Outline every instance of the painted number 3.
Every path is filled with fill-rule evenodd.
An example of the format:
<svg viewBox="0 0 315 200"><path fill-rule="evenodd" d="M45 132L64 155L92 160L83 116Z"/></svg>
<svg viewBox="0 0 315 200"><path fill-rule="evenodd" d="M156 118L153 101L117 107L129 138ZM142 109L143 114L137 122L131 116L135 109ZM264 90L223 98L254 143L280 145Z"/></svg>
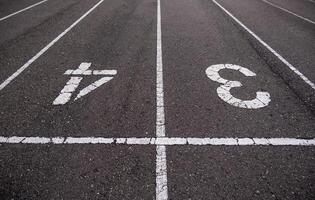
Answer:
<svg viewBox="0 0 315 200"><path fill-rule="evenodd" d="M222 84L221 86L217 88L217 93L220 98L224 101L236 107L251 109L256 109L264 107L268 105L271 100L270 99L270 95L268 92L264 92L260 91L256 92L256 98L251 100L242 100L235 97L230 93L231 88L241 87L242 85L240 82L236 81L231 81L224 79L219 75L219 71L223 69L227 69L236 70L240 72L246 76L256 76L256 74L248 69L237 65L227 64L218 64L216 65L212 65L206 69L206 73L208 77L209 78L214 81Z"/></svg>

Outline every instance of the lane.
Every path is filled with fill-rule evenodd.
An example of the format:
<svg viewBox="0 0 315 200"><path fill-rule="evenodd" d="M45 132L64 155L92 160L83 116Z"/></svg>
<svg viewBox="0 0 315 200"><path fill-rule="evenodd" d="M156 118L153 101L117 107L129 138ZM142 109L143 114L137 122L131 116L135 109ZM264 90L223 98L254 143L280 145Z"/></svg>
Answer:
<svg viewBox="0 0 315 200"><path fill-rule="evenodd" d="M40 0L0 0L0 18L4 17L12 13L17 12L17 11L27 7L38 2L40 2Z"/></svg>
<svg viewBox="0 0 315 200"><path fill-rule="evenodd" d="M315 22L308 18L302 16L298 14L287 9L276 4L269 1L264 0L262 1L269 5L275 8L281 9L280 10L292 15L300 19L315 25Z"/></svg>
<svg viewBox="0 0 315 200"><path fill-rule="evenodd" d="M315 26L312 24L271 6L261 1L237 1L221 0L216 2L218 2L249 28L286 59L313 82L315 79L315 72L313 69L313 64L315 60L315 48L314 44L315 40L314 34L315 30ZM250 37L249 38L252 44L259 53L264 58L274 71L280 75L301 98L310 105L314 112L315 98L314 91L303 84L299 77L293 75L280 63L267 52ZM240 12L240 10L247 10L247 12Z"/></svg>
<svg viewBox="0 0 315 200"><path fill-rule="evenodd" d="M0 196L10 199L92 199L169 199L192 199L212 198L217 199L313 199L314 181L314 148L305 146L314 144L314 116L298 97L270 67L248 40L215 5L205 0L176 0L162 1L162 37L160 27L159 2L140 0L124 0L114 1L106 0L96 10L37 60L20 76L0 93L0 122L1 132L0 143ZM226 90L218 97L217 90L220 82L226 83L223 79L242 82L243 87L230 90L234 102L224 102L225 97L232 101ZM256 91L261 91L260 98L256 102L244 101L236 103L237 99L254 99ZM82 9L92 6L81 2L73 7ZM274 147L269 145L304 145L301 147ZM185 145L167 148L168 165L166 170L166 145ZM239 84L235 82L229 82L222 89ZM74 13L66 9L62 19L66 14L73 17ZM282 137L279 139L266 139L261 137ZM165 131L164 96L165 100L166 127ZM201 138L203 145L207 142L206 146L198 146ZM263 108L248 110L258 105ZM63 99L54 103L61 94ZM163 66L162 61L162 38L163 42ZM232 63L237 65L214 65ZM225 148L220 145L234 145ZM219 71L220 67L229 67ZM251 146L238 147L245 144Z"/></svg>
<svg viewBox="0 0 315 200"><path fill-rule="evenodd" d="M103 0L101 0L94 5L78 19L56 37L43 48L34 56L31 58L15 72L4 81L0 86L0 90L2 90L22 73L40 57L44 54L57 42L69 32L73 28L78 24L87 16L92 12L102 3L103 3ZM69 70L64 73L66 75L72 75L72 72L75 72L74 75L85 75L84 71L89 71L89 67L91 66L91 63L82 62L84 63L80 64L77 70ZM82 78L74 77L70 79L70 80L67 84L72 85L76 85L82 80L80 79ZM90 71L89 75L94 74L94 70L90 70ZM72 87L71 92L73 92L72 90L78 86L74 86L76 87L70 86ZM101 74L99 70L97 74ZM66 72L71 71L70 74ZM115 73L116 75L116 70Z"/></svg>
<svg viewBox="0 0 315 200"><path fill-rule="evenodd" d="M16 79L1 91L0 121L1 135L38 136L74 136L94 137L98 136L107 137L155 137L156 87L156 2L144 0L123 0L115 1L105 0L98 8L40 57ZM152 146L120 146L113 142L105 150L103 145L74 144L74 146L45 144L41 146L18 144L12 145L0 144L0 196L9 199L140 199L154 199L156 194L156 148ZM82 78L70 101L62 105L53 105L53 103L71 77ZM90 8L96 3L83 1L75 6L79 10ZM60 20L67 16L75 17L76 13L70 10L55 19ZM100 79L108 78L109 74L113 79L97 88ZM74 100L79 93L81 98ZM67 86L64 93L69 92ZM114 70L118 73L109 73Z"/></svg>
<svg viewBox="0 0 315 200"><path fill-rule="evenodd" d="M203 0L197 1L187 0L181 3L176 0L170 0L162 4L163 44L165 75L166 130L169 137L271 137L314 138L314 116L303 103L278 75L272 72L270 68L250 44L246 38L233 24L216 5ZM236 64L255 72L256 76L248 77L236 70L224 69L219 72L220 77L228 80L241 82L243 86L239 88L231 88L231 96L243 100L251 100L255 98L257 91L268 92L271 100L267 106L257 109L251 109L241 108L226 102L217 93L217 89L222 84L212 80L207 76L206 71L210 65L225 64L225 63Z"/></svg>
<svg viewBox="0 0 315 200"><path fill-rule="evenodd" d="M14 16L25 11L26 11L39 5L46 2L48 0L45 0L38 2L34 4L30 5L29 6L15 12L11 13L8 15L1 18L0 17L0 21L2 21Z"/></svg>
<svg viewBox="0 0 315 200"><path fill-rule="evenodd" d="M137 147L112 145L104 149L104 146L75 145L71 147L62 145L58 146L54 145L35 146L19 145L11 145L7 146L3 145L0 152L0 191L1 199L32 199L36 200L45 199L154 199L155 195L155 148L139 146Z"/></svg>
<svg viewBox="0 0 315 200"><path fill-rule="evenodd" d="M166 129L167 137L218 137L225 138L225 144L233 144L246 143L242 137L277 137L314 138L314 116L309 109L283 80L280 76L273 72L264 58L254 47L246 35L217 7L211 2L204 0L170 0L162 2L163 45ZM272 146L264 147L254 146L196 146L185 145L167 147L169 199L313 199L314 181L314 148L287 146L278 147ZM255 98L256 91L269 92L271 101L264 104L262 108L256 109L239 108L240 103L234 102L227 103L217 93L217 89L222 83L226 83L225 89L236 83L226 82L222 79L241 82L243 86L239 88L232 88L230 92L233 97L243 100L250 100ZM255 72L255 76L245 69L232 65L215 66L218 64L235 64ZM217 75L215 70L221 67L227 67L231 69L221 69Z"/></svg>
<svg viewBox="0 0 315 200"><path fill-rule="evenodd" d="M17 14L9 18L0 21L0 31L1 35L0 42L1 45L7 41L13 40L19 36L24 35L28 32L44 23L48 23L54 16L70 8L81 1L77 0L71 0L66 2L57 0L58 1L46 1L39 5L31 8L31 9ZM9 9L7 3L3 5L4 8ZM43 35L47 30L42 32ZM56 25L59 22L55 22ZM20 3L15 4L20 5ZM51 26L54 24L50 24ZM68 11L71 12L71 10Z"/></svg>
<svg viewBox="0 0 315 200"><path fill-rule="evenodd" d="M291 147L264 147L260 148L244 147L216 147L208 148L207 147L168 147L169 175L169 188L170 199L216 199L220 200L227 199L238 199L240 200L253 199L263 200L268 199L281 199L285 200L296 199L310 200L315 198L314 193L315 186L314 182L315 178L314 167L315 162L314 158L315 152L313 147L309 148Z"/></svg>
<svg viewBox="0 0 315 200"><path fill-rule="evenodd" d="M315 2L312 2L313 0L273 0L268 0L268 1L273 3L284 8L289 10L297 14L310 19L310 20L315 21L315 11L314 13L315 7Z"/></svg>
<svg viewBox="0 0 315 200"><path fill-rule="evenodd" d="M1 92L1 116L0 121L2 129L2 135L10 136L14 135L25 136L78 136L129 137L152 137L155 133L155 113L156 107L155 102L155 72L156 38L155 32L156 22L156 4L152 1L105 1L92 13L59 42L52 47L18 78ZM63 74L67 70L75 70L82 62L91 62L90 70L118 70L113 79L74 102L74 97L79 94L79 91L101 78L99 75L83 77L71 100L66 105L53 105L54 101L69 80L71 76Z"/></svg>
<svg viewBox="0 0 315 200"><path fill-rule="evenodd" d="M0 23L1 40L0 51L0 81L2 83L22 66L31 58L35 55L44 47L85 13L90 8L98 2L97 0L82 1L72 0L64 2L59 0L55 1L47 2L46 7L39 9L39 13L33 12L15 17L14 19Z"/></svg>

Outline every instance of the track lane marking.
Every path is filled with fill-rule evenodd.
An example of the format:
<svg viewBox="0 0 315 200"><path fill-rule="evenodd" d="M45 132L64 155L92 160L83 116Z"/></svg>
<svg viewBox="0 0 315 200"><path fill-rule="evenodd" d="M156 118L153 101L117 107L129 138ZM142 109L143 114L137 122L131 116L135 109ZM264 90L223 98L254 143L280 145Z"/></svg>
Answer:
<svg viewBox="0 0 315 200"><path fill-rule="evenodd" d="M78 19L71 25L54 39L42 49L33 57L29 60L21 67L14 73L3 82L0 86L0 91L2 90L12 81L18 76L34 62L42 55L59 40L65 35L82 20L88 15L101 4L104 0L101 0L96 4L83 15Z"/></svg>
<svg viewBox="0 0 315 200"><path fill-rule="evenodd" d="M156 116L156 138L165 137L165 123L164 100L163 77L162 47L162 42L161 19L161 4L160 0L157 0L157 44L156 67L156 101L157 105ZM166 147L162 144L156 146L156 200L168 200L167 174L167 166L166 151Z"/></svg>
<svg viewBox="0 0 315 200"><path fill-rule="evenodd" d="M2 21L11 17L22 12L32 8L45 2L49 0L44 0L39 2L38 2L25 8L18 11L10 14L4 17L0 18L0 21Z"/></svg>
<svg viewBox="0 0 315 200"><path fill-rule="evenodd" d="M283 11L293 15L299 18L315 25L315 22L307 18L301 16L291 11L277 5L266 0L261 0L267 4L269 4L269 5L279 9Z"/></svg>
<svg viewBox="0 0 315 200"><path fill-rule="evenodd" d="M91 137L26 137L12 136L10 137L0 136L0 144L56 144L54 145L63 144L104 144L113 145L117 144L124 145L155 145L158 147L162 147L176 145L185 145L208 146L315 146L315 138L310 139L290 138L213 138L207 137L203 138L193 137L147 137L139 138L141 137L117 138ZM157 156L161 159L164 159L164 155Z"/></svg>
<svg viewBox="0 0 315 200"><path fill-rule="evenodd" d="M242 27L257 40L264 46L272 53L283 63L291 70L297 75L307 84L313 89L315 90L315 84L304 75L296 68L291 64L283 57L265 42L253 32L239 20L227 10L220 4L215 0L212 0L213 2L214 3L220 8L229 16Z"/></svg>

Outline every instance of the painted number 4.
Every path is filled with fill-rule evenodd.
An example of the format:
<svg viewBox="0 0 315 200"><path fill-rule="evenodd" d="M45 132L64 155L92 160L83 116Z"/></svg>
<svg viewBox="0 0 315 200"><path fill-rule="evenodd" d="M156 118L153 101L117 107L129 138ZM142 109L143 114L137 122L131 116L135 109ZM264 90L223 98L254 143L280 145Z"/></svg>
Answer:
<svg viewBox="0 0 315 200"><path fill-rule="evenodd" d="M63 74L68 75L72 75L69 80L61 91L58 97L53 101L53 105L62 105L68 103L71 98L72 94L73 94L83 78L83 76L99 76L103 77L101 78L79 91L79 92L75 98L74 101L84 96L114 78L112 77L117 74L117 70L88 70L92 63L81 63L77 70L68 70Z"/></svg>
<svg viewBox="0 0 315 200"><path fill-rule="evenodd" d="M251 100L242 100L235 97L230 93L231 88L241 87L242 85L240 82L236 81L231 81L224 79L219 75L219 71L223 69L227 69L236 70L245 75L246 76L256 76L256 74L248 69L237 65L227 64L218 64L216 65L212 65L206 69L206 73L208 77L209 78L214 81L219 83L223 85L217 88L217 93L220 98L227 103L236 107L251 109L256 109L264 107L268 105L271 100L270 99L270 95L268 92L264 92L260 91L256 92L256 98Z"/></svg>

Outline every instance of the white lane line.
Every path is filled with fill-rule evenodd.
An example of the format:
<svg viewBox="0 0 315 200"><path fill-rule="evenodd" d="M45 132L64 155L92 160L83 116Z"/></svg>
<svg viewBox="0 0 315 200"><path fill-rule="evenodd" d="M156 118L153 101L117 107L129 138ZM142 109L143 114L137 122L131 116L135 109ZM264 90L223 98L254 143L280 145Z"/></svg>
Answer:
<svg viewBox="0 0 315 200"><path fill-rule="evenodd" d="M0 21L2 21L15 15L22 12L32 8L45 2L49 0L44 0L42 1L41 1L32 5L29 6L16 12L10 14L4 17L0 18Z"/></svg>
<svg viewBox="0 0 315 200"><path fill-rule="evenodd" d="M240 21L227 10L215 0L212 0L213 2L227 14L242 27L249 33L264 46L271 52L288 67L296 74L306 83L313 89L315 90L315 84L311 81L305 76L296 68L291 64L284 58L272 48L265 42L253 32L248 28Z"/></svg>
<svg viewBox="0 0 315 200"><path fill-rule="evenodd" d="M156 0L158 1L157 6L157 46L156 67L156 74L157 72L156 81L156 96L157 106L156 125L156 133L157 137L164 137L165 135L165 122L164 103L163 74L162 53L161 22L160 0Z"/></svg>
<svg viewBox="0 0 315 200"><path fill-rule="evenodd" d="M277 5L266 0L261 0L264 2L283 11L293 15L299 18L315 25L315 22L311 20L301 16L295 13L293 13L293 12L286 9Z"/></svg>
<svg viewBox="0 0 315 200"><path fill-rule="evenodd" d="M29 60L21 67L14 73L3 82L0 86L0 91L3 89L12 81L18 76L26 69L43 54L51 47L60 39L66 34L82 20L88 15L104 1L105 0L100 0L99 2L90 9L83 15L71 25L64 31L60 34L53 40L36 54L36 55Z"/></svg>
<svg viewBox="0 0 315 200"><path fill-rule="evenodd" d="M117 145L155 145L159 148L163 148L156 152L160 153L157 159L163 160L157 163L157 172L161 173L165 173L163 164L165 159L165 146L180 145L215 146L315 146L315 138L310 139L290 138L210 138L208 137L204 138L190 137L186 138L182 137L161 137L151 138L147 137L141 138L134 137L126 138L115 138L93 137L22 137L14 136L10 137L0 136L0 144L56 144L54 145L63 144L94 144ZM165 184L163 179L159 179L156 181L161 181L161 184ZM157 176L160 178L164 176Z"/></svg>
<svg viewBox="0 0 315 200"><path fill-rule="evenodd" d="M156 138L165 137L165 122L164 103L163 74L162 51L162 44L161 21L161 4L160 0L157 0L157 45L156 68L156 99L157 103L156 124ZM156 200L168 200L167 174L167 169L166 148L164 145L156 145L156 151L157 155L156 156Z"/></svg>

